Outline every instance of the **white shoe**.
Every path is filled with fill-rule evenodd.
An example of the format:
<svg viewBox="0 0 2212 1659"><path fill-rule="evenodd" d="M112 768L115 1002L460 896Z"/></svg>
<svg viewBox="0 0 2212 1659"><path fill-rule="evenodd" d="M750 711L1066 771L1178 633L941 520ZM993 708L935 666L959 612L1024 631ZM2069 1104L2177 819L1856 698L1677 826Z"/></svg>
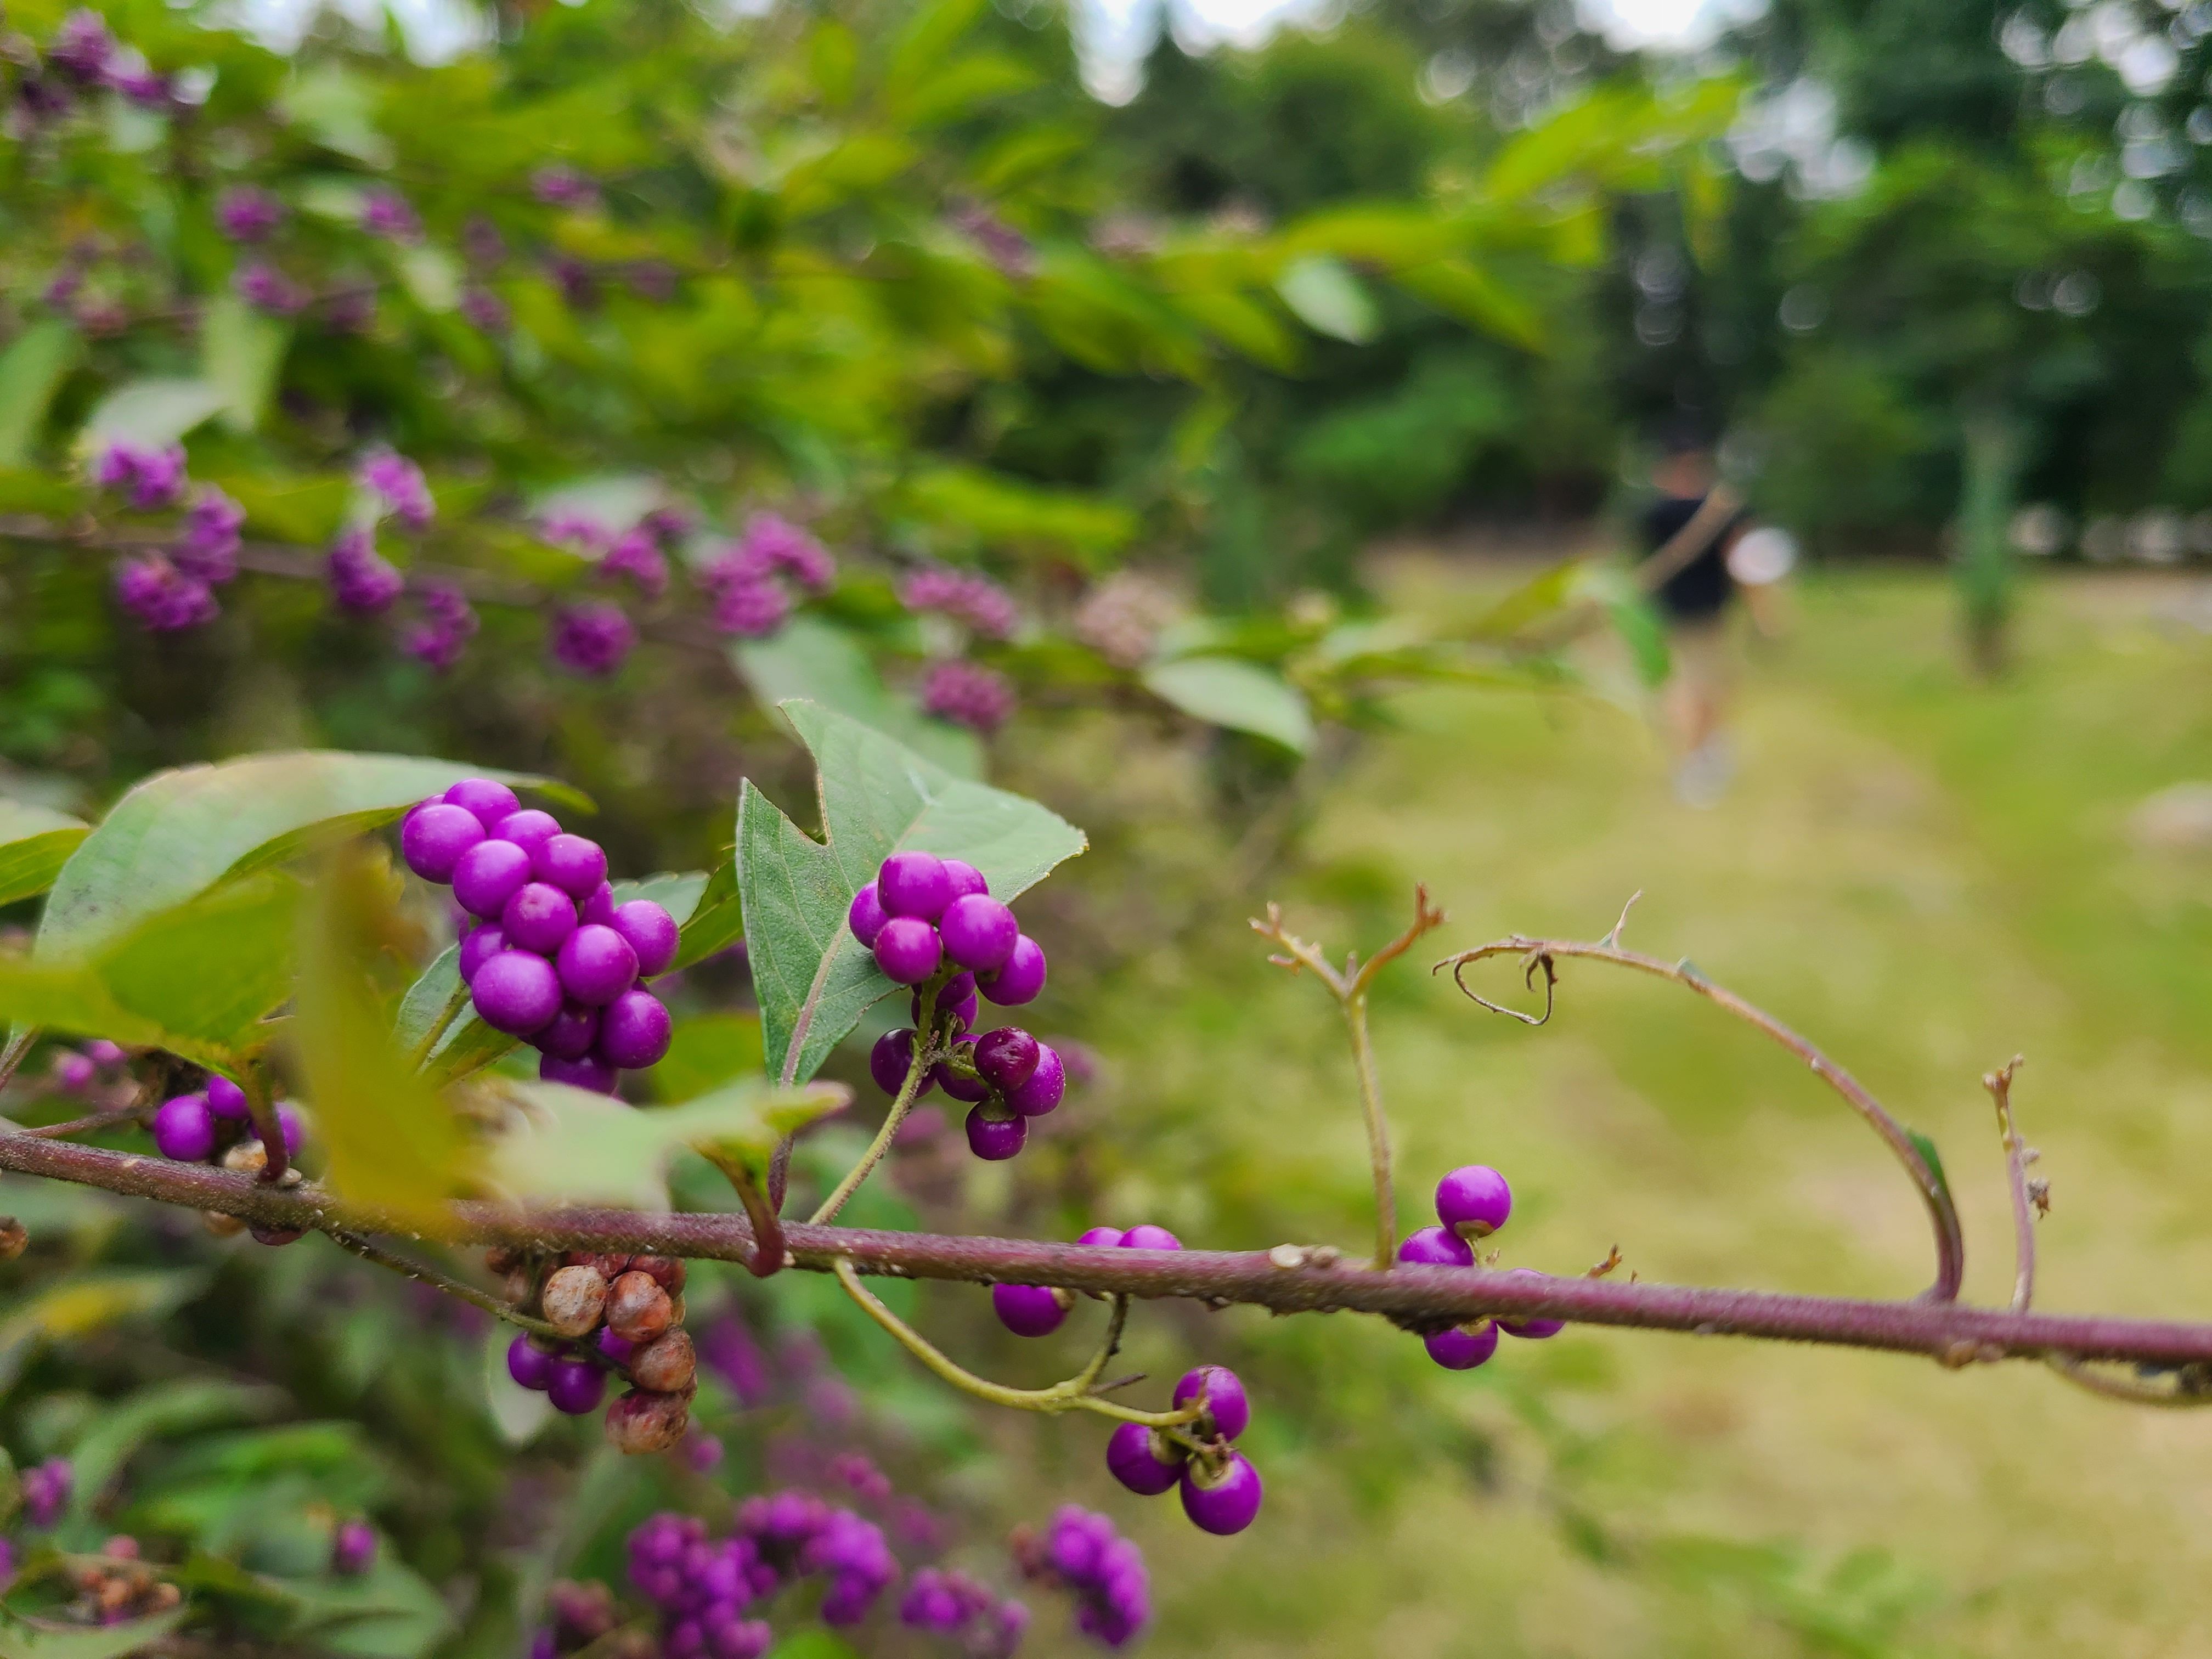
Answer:
<svg viewBox="0 0 2212 1659"><path fill-rule="evenodd" d="M1732 751L1724 738L1716 733L1680 762L1674 771L1674 786L1678 800L1698 810L1716 807L1727 791L1735 770Z"/></svg>

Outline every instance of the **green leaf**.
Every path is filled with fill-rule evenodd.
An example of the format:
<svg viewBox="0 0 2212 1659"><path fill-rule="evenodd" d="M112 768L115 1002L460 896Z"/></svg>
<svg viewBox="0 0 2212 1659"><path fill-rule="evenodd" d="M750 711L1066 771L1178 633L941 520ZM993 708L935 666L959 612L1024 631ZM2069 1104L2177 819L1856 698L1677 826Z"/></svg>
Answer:
<svg viewBox="0 0 2212 1659"><path fill-rule="evenodd" d="M1314 735L1311 716L1304 696L1279 675L1242 659L1217 656L1185 657L1151 667L1143 676L1146 688L1176 708L1209 723L1261 736L1302 755L1310 748Z"/></svg>
<svg viewBox="0 0 2212 1659"><path fill-rule="evenodd" d="M0 468L22 465L32 454L55 393L81 356L82 341L67 321L49 319L22 331L0 355Z"/></svg>
<svg viewBox="0 0 2212 1659"><path fill-rule="evenodd" d="M72 1514L88 1518L125 1465L142 1446L157 1437L267 1418L283 1408L285 1401L279 1390L219 1380L171 1379L105 1404L89 1430L70 1451L75 1482L71 1499Z"/></svg>
<svg viewBox="0 0 2212 1659"><path fill-rule="evenodd" d="M1353 273L1340 261L1326 255L1313 255L1293 261L1275 278L1276 291L1291 310L1316 331L1354 343L1365 343L1376 335L1380 323L1372 301Z"/></svg>
<svg viewBox="0 0 2212 1659"><path fill-rule="evenodd" d="M236 432L251 432L259 425L273 392L290 337L289 325L253 308L234 295L225 293L209 301L204 310L201 328L202 379L223 396L222 420Z"/></svg>
<svg viewBox="0 0 2212 1659"><path fill-rule="evenodd" d="M872 726L902 742L951 772L971 779L983 775L983 750L975 733L927 716L907 701L894 696L884 686L862 644L851 632L820 617L800 614L769 639L734 641L730 648L733 661L761 703L771 706L801 697Z"/></svg>
<svg viewBox="0 0 2212 1659"><path fill-rule="evenodd" d="M225 408L228 401L223 391L203 379L149 378L131 382L109 393L93 409L79 441L87 446L119 441L152 448L169 445Z"/></svg>
<svg viewBox="0 0 2212 1659"><path fill-rule="evenodd" d="M46 891L76 846L89 833L89 826L71 816L27 803L0 798L0 906Z"/></svg>
<svg viewBox="0 0 2212 1659"><path fill-rule="evenodd" d="M687 1147L763 1174L779 1139L848 1103L850 1092L840 1085L819 1083L781 1089L753 1077L739 1080L702 1097L673 1106L639 1109L591 1091L544 1083L514 1086L523 1104L518 1125L501 1139L494 1155L494 1176L503 1187L524 1197L559 1201L599 1201L666 1209L665 1167L675 1152Z"/></svg>
<svg viewBox="0 0 2212 1659"><path fill-rule="evenodd" d="M826 845L807 837L747 781L741 789L738 828L738 878L770 1073L789 1085L809 1079L869 1006L895 988L844 924L851 897L891 851L913 847L963 860L981 869L994 895L1009 902L1087 845L1082 833L1036 802L956 776L869 726L802 700L780 705L816 762Z"/></svg>
<svg viewBox="0 0 2212 1659"><path fill-rule="evenodd" d="M180 1607L149 1618L98 1627L63 1629L37 1627L12 1618L0 1618L0 1659L117 1659L148 1647L175 1630L190 1610Z"/></svg>
<svg viewBox="0 0 2212 1659"><path fill-rule="evenodd" d="M1399 286L1466 322L1532 350L1544 345L1544 321L1536 306L1486 272L1463 261L1448 258L1419 265L1393 273Z"/></svg>
<svg viewBox="0 0 2212 1659"><path fill-rule="evenodd" d="M116 1004L91 964L38 964L12 955L0 954L0 1022L19 1030L33 1028L87 1037L103 1036L131 1046L166 1047L167 1034L156 1022L127 1013ZM220 1057L179 1049L176 1051L203 1063L220 1063Z"/></svg>
<svg viewBox="0 0 2212 1659"><path fill-rule="evenodd" d="M703 1095L732 1080L761 1073L764 1052L760 1017L756 1013L713 1012L677 1021L669 1052L654 1067L650 1076L655 1090L663 1098L679 1101Z"/></svg>
<svg viewBox="0 0 2212 1659"><path fill-rule="evenodd" d="M542 788L545 781L441 760L323 751L289 751L157 773L130 790L64 863L42 916L36 951L40 959L82 958L120 937L149 916L191 897L228 877L234 878L302 853L318 841L362 833L401 815L411 804L472 775Z"/></svg>
<svg viewBox="0 0 2212 1659"><path fill-rule="evenodd" d="M208 1275L199 1271L148 1270L87 1272L47 1284L0 1322L0 1394L11 1388L24 1363L41 1343L81 1337L121 1322L161 1317L203 1290Z"/></svg>
<svg viewBox="0 0 2212 1659"><path fill-rule="evenodd" d="M462 289L462 269L454 258L442 250L428 245L405 249L397 257L400 275L410 295L424 310L434 313L451 312L458 307Z"/></svg>
<svg viewBox="0 0 2212 1659"><path fill-rule="evenodd" d="M283 872L265 872L153 916L100 958L97 972L117 1006L161 1027L166 1048L243 1054L264 1045L273 1033L263 1022L292 995L301 884Z"/></svg>
<svg viewBox="0 0 2212 1659"><path fill-rule="evenodd" d="M389 167L396 158L392 143L376 129L374 120L374 84L364 77L340 65L327 64L299 71L280 97L276 109L283 118L323 147L376 167Z"/></svg>
<svg viewBox="0 0 2212 1659"><path fill-rule="evenodd" d="M1948 1197L1949 1193L1947 1176L1936 1146L1930 1137L1908 1127L1905 1131L1906 1135L1925 1161L1934 1178L1939 1193Z"/></svg>
<svg viewBox="0 0 2212 1659"><path fill-rule="evenodd" d="M733 848L730 855L713 872L688 919L683 922L674 967L679 969L720 951L744 938L743 912L737 884Z"/></svg>

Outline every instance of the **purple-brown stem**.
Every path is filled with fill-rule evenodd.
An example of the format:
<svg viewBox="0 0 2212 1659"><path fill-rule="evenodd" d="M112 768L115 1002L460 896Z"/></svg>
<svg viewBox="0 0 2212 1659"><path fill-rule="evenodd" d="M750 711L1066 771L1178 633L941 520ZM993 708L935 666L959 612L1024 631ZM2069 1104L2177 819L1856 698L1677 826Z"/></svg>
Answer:
<svg viewBox="0 0 2212 1659"><path fill-rule="evenodd" d="M1954 1366L2010 1358L2120 1360L2155 1366L2212 1366L2212 1324L2010 1311L1925 1300L1888 1302L1406 1265L1386 1271L1323 1263L1328 1254L1283 1246L1269 1252L1156 1252L978 1237L941 1236L786 1224L786 1246L796 1267L828 1272L842 1259L865 1273L979 1283L1022 1283L1152 1298L1176 1297L1264 1307L1277 1313L1359 1310L1413 1326L1444 1325L1498 1315L1920 1353ZM283 1189L214 1168L15 1134L0 1136L0 1170L53 1178L283 1228L423 1237L420 1219L345 1200L310 1185ZM526 1211L481 1201L450 1205L445 1241L567 1251L633 1252L747 1262L755 1250L751 1225L740 1216L574 1208Z"/></svg>

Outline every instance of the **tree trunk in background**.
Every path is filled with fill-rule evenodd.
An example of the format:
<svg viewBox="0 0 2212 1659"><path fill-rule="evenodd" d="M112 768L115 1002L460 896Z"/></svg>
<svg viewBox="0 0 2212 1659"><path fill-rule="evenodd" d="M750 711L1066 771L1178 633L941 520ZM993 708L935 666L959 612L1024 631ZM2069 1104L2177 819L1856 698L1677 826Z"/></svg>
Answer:
<svg viewBox="0 0 2212 1659"><path fill-rule="evenodd" d="M2009 538L2018 474L2021 447L2017 425L2002 412L1984 410L1968 416L1965 423L1965 467L1954 555L1966 649L1974 671L1985 677L1994 676L2005 666L2007 625L2013 608L2014 571Z"/></svg>

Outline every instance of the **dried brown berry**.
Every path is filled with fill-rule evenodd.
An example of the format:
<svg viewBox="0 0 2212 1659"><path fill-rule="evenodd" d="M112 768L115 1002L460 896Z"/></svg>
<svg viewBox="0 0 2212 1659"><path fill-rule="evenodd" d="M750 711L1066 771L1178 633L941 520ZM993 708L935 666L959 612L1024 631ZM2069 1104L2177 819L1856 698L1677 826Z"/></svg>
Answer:
<svg viewBox="0 0 2212 1659"><path fill-rule="evenodd" d="M15 1217L0 1217L0 1261L12 1261L20 1257L27 1248L28 1236L27 1229Z"/></svg>
<svg viewBox="0 0 2212 1659"><path fill-rule="evenodd" d="M597 1253L580 1250L568 1253L563 1259L567 1265L592 1267L611 1282L632 1266L632 1256L623 1253Z"/></svg>
<svg viewBox="0 0 2212 1659"><path fill-rule="evenodd" d="M495 1245L486 1248L483 1260L487 1271L495 1276L503 1278L514 1272L523 1265L523 1253L515 1248L503 1245Z"/></svg>
<svg viewBox="0 0 2212 1659"><path fill-rule="evenodd" d="M660 1335L672 1322L672 1302L667 1292L647 1273L631 1271L615 1279L607 1295L605 1309L606 1322L617 1336L634 1342L647 1342Z"/></svg>
<svg viewBox="0 0 2212 1659"><path fill-rule="evenodd" d="M640 1254L632 1259L629 1264L631 1270L648 1274L672 1296L681 1292L684 1287L686 1278L686 1265L680 1258Z"/></svg>
<svg viewBox="0 0 2212 1659"><path fill-rule="evenodd" d="M639 1389L624 1395L607 1408L605 1419L607 1441L626 1454L642 1455L666 1450L680 1441L689 1427L690 1395L658 1393Z"/></svg>
<svg viewBox="0 0 2212 1659"><path fill-rule="evenodd" d="M629 1369L632 1380L641 1388L661 1393L678 1392L692 1386L696 1373L696 1355L692 1340L685 1331L672 1330L641 1347L632 1356Z"/></svg>
<svg viewBox="0 0 2212 1659"><path fill-rule="evenodd" d="M573 1338L587 1334L599 1324L608 1298L608 1282L595 1268L586 1266L574 1266L560 1268L547 1279L542 1295L543 1316L559 1335Z"/></svg>

